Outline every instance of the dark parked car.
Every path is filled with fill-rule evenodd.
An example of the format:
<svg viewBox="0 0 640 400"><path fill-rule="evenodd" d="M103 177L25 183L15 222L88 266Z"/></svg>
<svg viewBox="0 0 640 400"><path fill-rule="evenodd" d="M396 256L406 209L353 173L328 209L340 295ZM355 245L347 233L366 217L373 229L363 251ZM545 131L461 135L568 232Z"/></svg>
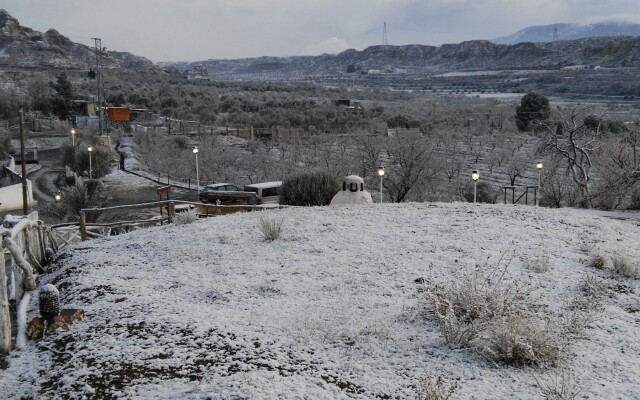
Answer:
<svg viewBox="0 0 640 400"><path fill-rule="evenodd" d="M243 190L234 185L226 183L209 184L199 192L199 196L200 200L205 203L213 203L221 205L237 205L256 204L256 194L252 192Z"/></svg>
<svg viewBox="0 0 640 400"><path fill-rule="evenodd" d="M204 202L208 202L208 193L214 191L218 192L219 191L226 192L241 191L242 189L232 184L226 183L213 183L215 184L210 184L204 187L199 193L200 200Z"/></svg>

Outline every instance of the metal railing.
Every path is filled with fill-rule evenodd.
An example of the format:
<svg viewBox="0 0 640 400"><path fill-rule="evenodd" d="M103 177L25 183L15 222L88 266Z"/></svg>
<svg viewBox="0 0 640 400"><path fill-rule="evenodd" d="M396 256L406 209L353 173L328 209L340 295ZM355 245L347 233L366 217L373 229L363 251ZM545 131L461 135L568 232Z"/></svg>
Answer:
<svg viewBox="0 0 640 400"><path fill-rule="evenodd" d="M529 191L532 190L533 192L533 206L537 205L537 196L538 186L503 186L504 198L504 204L507 204L507 191L511 190L511 204L518 204L524 196L524 204L528 206L529 195ZM516 198L516 189L524 189L524 191Z"/></svg>

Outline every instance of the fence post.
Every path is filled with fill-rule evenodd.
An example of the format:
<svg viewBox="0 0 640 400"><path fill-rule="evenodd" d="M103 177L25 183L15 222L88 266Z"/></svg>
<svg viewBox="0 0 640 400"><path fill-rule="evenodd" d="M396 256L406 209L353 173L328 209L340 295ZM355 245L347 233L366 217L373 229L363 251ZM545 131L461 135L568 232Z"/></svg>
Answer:
<svg viewBox="0 0 640 400"><path fill-rule="evenodd" d="M11 343L11 325L9 307L9 302L7 290L7 279L5 266L4 247L0 241L0 353L9 354Z"/></svg>
<svg viewBox="0 0 640 400"><path fill-rule="evenodd" d="M189 191L191 188L190 185L191 187L190 182L190 177L188 177L188 187Z"/></svg>
<svg viewBox="0 0 640 400"><path fill-rule="evenodd" d="M22 284L24 291L31 291L35 290L36 286L35 278L34 278L32 265L22 256L22 250L18 244L11 238L11 231L6 231L2 236L3 246L9 250L13 258L15 265L19 267L23 274L24 278ZM4 257L4 252L1 256Z"/></svg>
<svg viewBox="0 0 640 400"><path fill-rule="evenodd" d="M86 241L88 238L86 226L86 215L84 211L80 211L80 236L82 241Z"/></svg>
<svg viewBox="0 0 640 400"><path fill-rule="evenodd" d="M167 174L167 185L170 185L170 176L171 175Z"/></svg>
<svg viewBox="0 0 640 400"><path fill-rule="evenodd" d="M169 201L168 216L168 223L173 223L173 222L175 215L175 204L172 200L170 203Z"/></svg>

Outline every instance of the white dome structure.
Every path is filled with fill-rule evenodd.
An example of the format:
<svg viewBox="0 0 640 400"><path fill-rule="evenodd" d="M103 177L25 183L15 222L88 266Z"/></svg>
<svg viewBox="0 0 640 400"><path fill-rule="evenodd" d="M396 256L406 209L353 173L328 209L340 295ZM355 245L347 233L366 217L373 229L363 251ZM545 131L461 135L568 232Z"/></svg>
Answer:
<svg viewBox="0 0 640 400"><path fill-rule="evenodd" d="M360 177L355 175L351 175L344 178L343 181L342 190L335 195L331 201L330 205L335 206L351 204L372 204L373 202L370 193L364 190L364 180Z"/></svg>

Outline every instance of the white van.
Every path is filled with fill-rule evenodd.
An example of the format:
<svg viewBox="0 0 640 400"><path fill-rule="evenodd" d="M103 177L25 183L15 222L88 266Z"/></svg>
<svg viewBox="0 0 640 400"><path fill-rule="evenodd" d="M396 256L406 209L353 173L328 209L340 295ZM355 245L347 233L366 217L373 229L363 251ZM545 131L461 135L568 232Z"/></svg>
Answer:
<svg viewBox="0 0 640 400"><path fill-rule="evenodd" d="M256 205L279 205L280 188L282 184L282 181L274 181L272 182L267 182L245 185L243 190L247 192L252 192L256 193Z"/></svg>

